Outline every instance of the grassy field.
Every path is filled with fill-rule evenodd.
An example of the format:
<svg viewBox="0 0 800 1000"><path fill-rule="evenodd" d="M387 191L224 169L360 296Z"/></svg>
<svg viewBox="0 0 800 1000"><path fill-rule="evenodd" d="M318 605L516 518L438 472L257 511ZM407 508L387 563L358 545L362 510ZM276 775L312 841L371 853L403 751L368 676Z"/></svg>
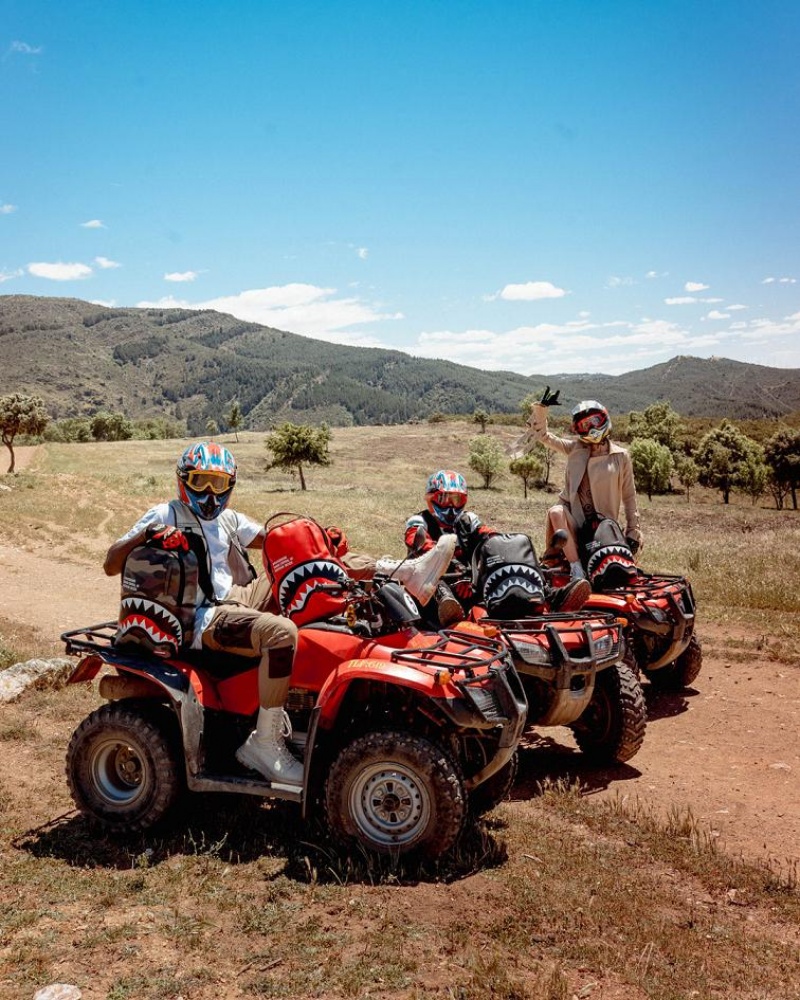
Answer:
<svg viewBox="0 0 800 1000"><path fill-rule="evenodd" d="M97 837L70 809L63 778L63 754L71 729L98 701L94 690L83 688L35 693L0 711L0 999L21 1000L49 982L78 983L86 1000L205 1000L247 997L397 998L401 1000L675 1000L679 998L800 999L800 901L796 870L726 856L687 807L664 814L628 795L597 801L573 785L522 774L532 794L499 807L439 866L414 870L333 854L322 829L299 826L292 807L198 796L158 834L122 840ZM800 516L737 499L727 507L718 495L697 488L691 495L640 499L645 535L644 567L690 575L705 620L747 626L771 658L797 670L796 638L800 632ZM346 528L354 549L401 554L404 517L422 507L425 477L437 467L465 468L470 425L352 428L333 433L333 466L309 470L306 494L287 475L266 471L263 436L246 434L230 445L241 467L235 506L261 521L277 511L303 512ZM152 503L174 495L174 462L182 442L47 446L0 497L0 526L7 537L98 567L106 547ZM544 513L553 496L540 491L523 500L521 485L507 478L487 492L470 476L470 508L501 529L527 531L541 550ZM0 667L37 651L37 640L2 617L0 608ZM513 428L493 431L510 443Z"/></svg>

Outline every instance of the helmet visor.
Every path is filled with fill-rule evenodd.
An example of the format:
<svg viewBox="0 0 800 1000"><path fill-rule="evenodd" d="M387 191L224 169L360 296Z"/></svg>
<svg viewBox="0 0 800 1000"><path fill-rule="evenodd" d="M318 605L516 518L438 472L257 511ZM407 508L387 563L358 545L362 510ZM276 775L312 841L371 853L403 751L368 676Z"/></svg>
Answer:
<svg viewBox="0 0 800 1000"><path fill-rule="evenodd" d="M219 495L226 493L231 489L233 484L231 476L223 472L192 470L187 474L185 482L188 488L197 493L212 493Z"/></svg>
<svg viewBox="0 0 800 1000"><path fill-rule="evenodd" d="M463 507L466 503L467 498L465 494L459 491L443 491L439 490L431 495L431 499L434 505L443 508L454 508L459 509Z"/></svg>
<svg viewBox="0 0 800 1000"><path fill-rule="evenodd" d="M598 413L593 413L575 420L573 427L578 434L587 434L590 430L601 428L605 423L607 418L604 414Z"/></svg>

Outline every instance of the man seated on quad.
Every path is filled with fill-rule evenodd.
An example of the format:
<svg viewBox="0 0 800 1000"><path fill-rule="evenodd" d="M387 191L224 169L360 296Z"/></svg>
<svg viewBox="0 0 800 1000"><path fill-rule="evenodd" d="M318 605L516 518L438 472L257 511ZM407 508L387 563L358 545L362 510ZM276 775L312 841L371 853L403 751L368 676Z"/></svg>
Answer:
<svg viewBox="0 0 800 1000"><path fill-rule="evenodd" d="M288 691L297 637L297 625L279 612L270 581L263 572L256 575L243 550L262 548L265 534L264 527L228 506L237 478L237 465L229 450L213 442L199 442L188 447L179 458L176 471L178 499L151 507L126 534L110 545L103 567L108 576L122 573L128 555L143 543L166 551L190 548L187 532L201 543L201 563L206 563L210 593L198 592L192 648L260 658L258 680L260 706L256 728L236 753L238 761L274 782L302 785L303 765L291 753L282 734L284 717L283 706ZM347 554L341 531L331 529L333 552L339 544L343 563L354 579L370 579L377 575L394 576L422 605L429 601L454 552L451 539L415 559L401 562L387 557L377 560L366 554Z"/></svg>
<svg viewBox="0 0 800 1000"><path fill-rule="evenodd" d="M436 588L433 599L425 608L423 613L427 622L434 627L448 627L463 619L477 601L472 573L473 557L481 544L487 539L500 534L498 530L483 524L478 515L466 509L468 490L465 477L457 471L439 470L429 476L425 489L426 508L409 517L405 526L404 539L409 553L429 552L442 538L455 533L457 542L453 560L445 576L449 577L448 582L440 581ZM573 582L566 587L554 589L546 588L545 597L551 610L565 611L576 610L582 607L590 592L589 584ZM543 606L531 607L531 613L541 613Z"/></svg>

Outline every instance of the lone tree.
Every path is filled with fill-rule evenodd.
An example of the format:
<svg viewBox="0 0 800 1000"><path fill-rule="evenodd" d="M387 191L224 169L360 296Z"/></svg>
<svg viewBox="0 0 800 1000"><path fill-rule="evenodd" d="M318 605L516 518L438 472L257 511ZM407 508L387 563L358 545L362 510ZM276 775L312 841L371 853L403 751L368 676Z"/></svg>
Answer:
<svg viewBox="0 0 800 1000"><path fill-rule="evenodd" d="M529 486L534 483L538 482L542 482L545 470L543 462L533 453L529 453L513 460L509 463L509 470L512 475L521 479L523 486L524 494L524 498L527 499Z"/></svg>
<svg viewBox="0 0 800 1000"><path fill-rule="evenodd" d="M484 488L488 489L493 481L500 473L504 464L504 453L501 445L498 440L490 435L480 435L471 439L469 446L469 456L468 461L469 467L484 479Z"/></svg>
<svg viewBox="0 0 800 1000"><path fill-rule="evenodd" d="M682 422L679 414L672 409L669 402L660 402L649 405L643 412L632 411L629 416L629 433L632 438L638 438L651 439L668 448L673 455L678 453L680 449L680 435L682 428Z"/></svg>
<svg viewBox="0 0 800 1000"><path fill-rule="evenodd" d="M15 437L19 434L37 435L42 433L49 420L43 399L37 396L28 396L18 393L14 393L0 397L0 429L3 444L8 448L10 455L10 463L7 473L15 473L15 456L13 444Z"/></svg>
<svg viewBox="0 0 800 1000"><path fill-rule="evenodd" d="M699 474L699 469L694 459L689 456L683 456L677 460L676 467L676 472L679 480L685 488L688 503L690 490L698 482Z"/></svg>
<svg viewBox="0 0 800 1000"><path fill-rule="evenodd" d="M233 400L230 405L226 418L230 429L234 432L236 441L238 444L238 430L242 427L244 420L240 404L237 400Z"/></svg>
<svg viewBox="0 0 800 1000"><path fill-rule="evenodd" d="M285 422L280 425L267 437L266 446L272 453L272 460L268 462L267 469L279 468L290 473L299 475L302 491L307 489L302 465L314 465L329 466L331 462L328 449L331 438L331 432L327 425L323 423L318 429L308 425L297 425L290 422Z"/></svg>
<svg viewBox="0 0 800 1000"><path fill-rule="evenodd" d="M654 493L659 494L665 493L669 490L670 478L673 468L673 462L672 455L668 447L651 438L635 438L630 445L629 450L635 481L638 488L646 492L651 500Z"/></svg>
<svg viewBox="0 0 800 1000"><path fill-rule="evenodd" d="M488 412L483 409L478 409L474 411L472 419L474 423L480 424L481 434L485 433L487 424L489 423L490 419Z"/></svg>
<svg viewBox="0 0 800 1000"><path fill-rule="evenodd" d="M772 491L776 498L776 506L782 507L782 500L778 504L778 496L785 496L787 492L791 494L793 509L798 510L797 494L800 487L800 429L781 427L764 445L765 461L771 469L776 489Z"/></svg>
<svg viewBox="0 0 800 1000"><path fill-rule="evenodd" d="M744 434L728 420L723 420L720 426L708 432L700 441L694 457L700 471L699 480L701 485L719 490L722 494L724 503L728 505L732 489L738 485L749 457L754 454L760 457L761 450L757 443Z"/></svg>

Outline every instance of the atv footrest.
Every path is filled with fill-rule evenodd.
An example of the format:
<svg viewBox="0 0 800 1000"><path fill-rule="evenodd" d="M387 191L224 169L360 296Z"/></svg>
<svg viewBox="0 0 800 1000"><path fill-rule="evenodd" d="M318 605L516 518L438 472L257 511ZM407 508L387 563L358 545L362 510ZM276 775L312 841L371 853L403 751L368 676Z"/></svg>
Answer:
<svg viewBox="0 0 800 1000"><path fill-rule="evenodd" d="M301 803L303 796L303 790L293 785L279 784L253 778L224 775L213 775L202 773L195 775L188 775L187 783L190 790L204 792L222 792L253 795L268 798L276 798Z"/></svg>

